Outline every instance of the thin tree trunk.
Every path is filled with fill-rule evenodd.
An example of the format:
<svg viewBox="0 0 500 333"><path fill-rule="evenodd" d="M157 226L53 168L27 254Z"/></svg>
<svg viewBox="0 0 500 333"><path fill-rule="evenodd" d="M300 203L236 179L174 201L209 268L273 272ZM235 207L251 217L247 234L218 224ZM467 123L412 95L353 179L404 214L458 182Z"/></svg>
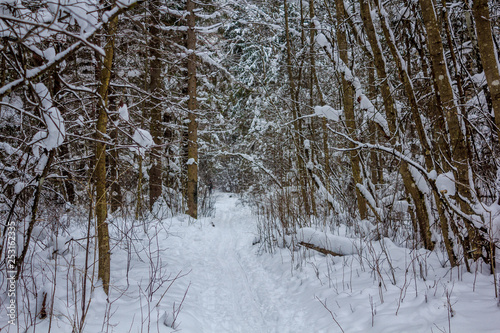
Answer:
<svg viewBox="0 0 500 333"><path fill-rule="evenodd" d="M314 54L315 36L314 22L313 22L315 15L314 0L309 0L309 17L310 21L309 38L309 60L310 64L309 83L309 106L313 109L315 105L315 96L314 92L316 73L316 66ZM307 168L310 178L309 176L308 182L310 191L309 195L310 197L313 215L317 217L317 209L315 200L315 196L314 175L313 169ZM312 142L316 142L315 135L315 124L313 119L310 119L310 126L311 138ZM315 161L314 154L314 145L310 145L307 158L309 163ZM328 156L327 148L325 154ZM326 121L323 117L323 123ZM326 169L325 172L329 172Z"/></svg>
<svg viewBox="0 0 500 333"><path fill-rule="evenodd" d="M287 71L290 88L291 103L294 131L292 135L296 151L299 184L305 212L308 217L311 213L306 185L307 183L307 177L303 159L300 153L304 146L301 134L302 132L302 122L299 116L297 98L297 91L298 91L292 69L292 49L289 26L288 9L288 1L284 0L285 27L287 55Z"/></svg>
<svg viewBox="0 0 500 333"><path fill-rule="evenodd" d="M119 154L116 148L116 141L118 137L118 131L115 127L110 133L110 137L113 143L111 149L109 162L110 176L109 182L110 184L110 209L112 213L119 209L122 205L122 193L120 184L119 180L120 176L119 165Z"/></svg>
<svg viewBox="0 0 500 333"><path fill-rule="evenodd" d="M147 107L150 113L150 133L153 138L155 146L151 147L150 154L151 166L149 170L149 209L152 210L154 203L161 197L162 191L162 150L161 146L163 137L161 120L162 120L161 100L158 96L161 94L162 86L162 80L161 76L163 68L160 49L161 47L160 31L157 26L160 15L159 9L161 1L156 0L149 2L149 9L150 13L149 22L149 41L148 45L150 60L149 72L150 76L149 91L151 94Z"/></svg>
<svg viewBox="0 0 500 333"><path fill-rule="evenodd" d="M492 28L490 22L491 21L489 13L488 0L474 0L472 6L472 10L475 22L476 34L478 42L479 53L491 96L491 101L494 114L496 129L499 140L500 138L500 75L497 58L495 51L495 47L493 43Z"/></svg>
<svg viewBox="0 0 500 333"><path fill-rule="evenodd" d="M357 129L355 120L354 105L354 90L351 84L345 79L345 75L343 73L342 76L343 105L346 118L346 125L349 136L357 139ZM366 219L368 213L366 201L364 197L357 186L357 184L363 184L361 174L359 152L356 150L351 150L350 155L352 173L356 194L358 210L361 219ZM347 48L347 41L344 22L345 18L345 9L343 0L335 0L336 6L337 30L337 39L340 58L345 64L347 66L349 62ZM354 148L354 144L350 143L350 148Z"/></svg>
<svg viewBox="0 0 500 333"><path fill-rule="evenodd" d="M187 154L188 159L187 174L187 197L188 215L196 219L198 215L197 209L198 203L198 146L197 139L198 123L196 118L197 112L197 94L196 87L197 83L196 76L197 67L195 49L196 51L196 44L195 21L194 9L195 5L193 1L187 0L186 6L186 10L189 14L187 18L188 27L187 36L187 48L189 52L187 61L188 81L188 114L188 133L187 137L188 141Z"/></svg>
<svg viewBox="0 0 500 333"><path fill-rule="evenodd" d="M36 220L38 212L39 203L44 182L52 165L53 160L55 153L55 149L52 149L48 154L47 161L43 170L38 180L38 184L35 193L33 203L31 209L31 216L27 231L24 240L24 245L20 256L16 261L17 268L16 279L17 280L22 272L22 268L24 260L28 251L32 233ZM5 237L5 230L4 235Z"/></svg>
<svg viewBox="0 0 500 333"><path fill-rule="evenodd" d="M108 116L107 112L108 102L108 96L114 53L114 43L118 17L116 16L110 20L105 29L105 33L110 38L104 48L105 55L101 70L100 79L100 85L98 91L100 99L98 103L98 117L96 129L96 164L95 168L96 198L97 237L98 243L98 277L102 282L105 293L109 294L110 272L110 255L109 232L106 220L107 216L106 170L106 146L105 139L107 128Z"/></svg>
<svg viewBox="0 0 500 333"><path fill-rule="evenodd" d="M143 158L140 153L139 155L138 153L138 171L137 192L136 200L135 215L135 219L138 220L142 209L142 196L143 176Z"/></svg>
<svg viewBox="0 0 500 333"><path fill-rule="evenodd" d="M379 159L378 152L373 149L370 153L370 176L372 184L380 184L381 182L379 176L379 171L381 168ZM371 100L375 100L377 95L375 84L375 80L374 65L372 61L368 68L368 87L369 85L368 93L368 98ZM368 125L370 143L375 144L379 143L377 139L379 134L375 125L372 121Z"/></svg>

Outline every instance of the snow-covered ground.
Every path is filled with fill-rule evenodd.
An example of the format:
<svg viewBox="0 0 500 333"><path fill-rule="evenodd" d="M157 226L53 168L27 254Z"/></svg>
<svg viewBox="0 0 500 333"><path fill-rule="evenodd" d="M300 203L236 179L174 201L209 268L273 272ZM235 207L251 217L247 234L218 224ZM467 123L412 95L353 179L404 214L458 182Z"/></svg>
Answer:
<svg viewBox="0 0 500 333"><path fill-rule="evenodd" d="M278 332L282 333L347 332L500 332L500 310L495 299L492 275L474 274L441 266L440 256L426 251L411 251L398 247L388 240L368 243L343 237L340 231L336 236L306 229L303 237L313 243L320 241L342 243L342 251L354 253L340 257L325 256L315 251L301 247L292 252L288 248L278 249L275 254L263 253L257 241L257 222L249 207L244 205L234 195L218 193L214 217L192 221L185 215L151 223L147 232L140 228L127 235L134 239L132 251L123 246L113 248L110 304L99 287L93 292L84 332L124 332L251 333ZM73 284L67 282L73 278L63 261L59 260L55 308L56 317L49 323L48 319L41 320L27 332L47 332L50 324L53 332L70 332L80 304L72 299ZM5 308L1 310L0 327L8 332L17 332L18 327L6 326ZM47 260L47 269L54 265L54 260ZM125 230L126 226L117 223L118 229ZM82 262L81 252L76 261ZM352 248L345 250L350 243L354 244Z"/></svg>
<svg viewBox="0 0 500 333"><path fill-rule="evenodd" d="M378 242L367 244L360 242L355 254L342 257L328 257L311 250L301 249L293 254L286 248L274 254L260 253L258 244L252 245L256 238L256 219L247 207L243 206L235 196L219 193L215 217L190 225L186 222L172 225L170 241L172 266L180 270L192 272L177 284L180 293L190 283L188 295L177 320L183 332L298 332L451 332L491 332L500 332L500 310L497 306L494 294L493 277L480 274L470 274L441 267L438 256L426 251L411 252L397 247L389 241L385 240L385 250L393 267L395 282L387 258ZM427 275L424 281L419 274ZM360 251L364 260L358 259ZM333 235L324 235L331 239Z"/></svg>

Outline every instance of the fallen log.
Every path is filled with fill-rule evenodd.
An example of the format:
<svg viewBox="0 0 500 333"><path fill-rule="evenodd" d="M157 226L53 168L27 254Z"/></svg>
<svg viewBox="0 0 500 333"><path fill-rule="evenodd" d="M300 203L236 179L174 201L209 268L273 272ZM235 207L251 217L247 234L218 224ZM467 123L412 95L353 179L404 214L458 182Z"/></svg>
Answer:
<svg viewBox="0 0 500 333"><path fill-rule="evenodd" d="M343 254L340 254L324 248L319 247L313 244L304 242L299 242L299 245L303 246L310 249L314 250L326 255L339 256L343 256Z"/></svg>

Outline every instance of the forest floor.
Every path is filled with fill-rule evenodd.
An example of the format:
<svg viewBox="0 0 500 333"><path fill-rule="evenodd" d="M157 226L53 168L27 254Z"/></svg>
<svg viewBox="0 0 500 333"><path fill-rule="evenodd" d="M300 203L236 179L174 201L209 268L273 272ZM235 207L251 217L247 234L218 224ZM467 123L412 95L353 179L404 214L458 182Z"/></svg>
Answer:
<svg viewBox="0 0 500 333"><path fill-rule="evenodd" d="M404 332L499 332L500 312L494 292L493 277L478 270L473 273L442 266L443 254L423 250L413 251L399 247L390 241L365 243L361 240L355 254L338 257L329 256L301 247L294 251L279 247L273 254L262 251L262 243L258 243L258 223L250 208L232 194L217 193L214 215L194 221L185 215L164 219L149 224L148 231L117 219L111 221L112 240L125 233L132 240L127 248L122 240L112 251L112 285L108 302L99 286L91 293L89 309L83 332L114 332L257 333ZM78 316L81 300L73 298L79 285L75 281L76 272L69 270L83 263L82 247L75 247L74 260L68 261L68 256L43 262L45 272L58 271L52 322L44 318L28 329L4 325L5 313L1 313L0 326L8 332L49 332L71 332ZM349 239L340 231L328 239Z"/></svg>
<svg viewBox="0 0 500 333"><path fill-rule="evenodd" d="M371 251L365 250L360 261L358 254L341 257L327 256L305 248L292 252L288 249L278 249L275 254L262 253L260 244L254 244L257 238L257 223L248 206L230 194L217 194L214 217L193 223L178 221L170 227L168 260L174 269L190 273L173 286L178 298L189 287L183 306L176 321L181 332L213 333L232 332L250 333L269 332L291 333L338 332L500 332L500 310L496 304L492 275L473 274L441 267L439 256L427 251L411 251L399 248L387 240L385 257L374 243ZM393 266L395 284L390 273L389 260ZM425 280L417 275L425 275Z"/></svg>

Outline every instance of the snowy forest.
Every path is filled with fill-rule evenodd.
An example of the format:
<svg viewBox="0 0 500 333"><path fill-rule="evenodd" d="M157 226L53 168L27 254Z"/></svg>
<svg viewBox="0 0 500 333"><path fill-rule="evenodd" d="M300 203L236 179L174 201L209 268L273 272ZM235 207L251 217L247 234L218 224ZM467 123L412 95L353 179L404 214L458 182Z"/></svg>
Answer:
<svg viewBox="0 0 500 333"><path fill-rule="evenodd" d="M281 332L497 332L500 328L500 274L495 270L500 237L500 2L491 0L0 0L0 332L165 332L248 333Z"/></svg>

